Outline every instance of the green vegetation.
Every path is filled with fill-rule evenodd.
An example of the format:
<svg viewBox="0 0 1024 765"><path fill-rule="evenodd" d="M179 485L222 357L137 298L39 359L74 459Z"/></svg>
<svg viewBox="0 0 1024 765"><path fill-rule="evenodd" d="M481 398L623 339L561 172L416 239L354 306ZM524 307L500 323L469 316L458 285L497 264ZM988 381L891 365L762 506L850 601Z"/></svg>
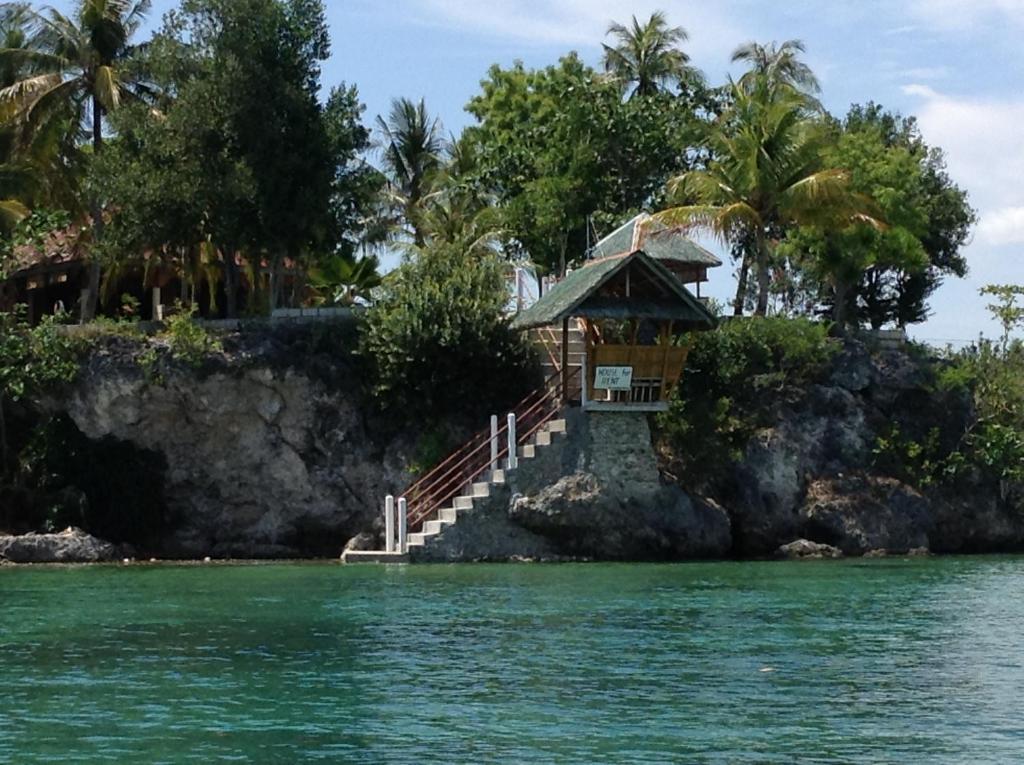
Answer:
<svg viewBox="0 0 1024 765"><path fill-rule="evenodd" d="M766 318L762 320L737 319L724 322L717 332L693 334L688 341L692 343L685 373L668 412L658 416L657 423L663 442L667 444L681 474L702 476L712 480L738 458L758 428L768 425L774 408L784 399L789 388L812 382L821 375L840 344L828 338L828 326L810 320Z"/></svg>
<svg viewBox="0 0 1024 765"><path fill-rule="evenodd" d="M530 351L523 336L511 330L504 310L508 300L503 266L494 256L468 260L462 251L447 246L421 252L388 276L374 305L365 316L361 349L375 380L375 395L383 407L410 416L412 412L440 421L449 416L478 418L490 413L495 402L514 403L536 380L530 379Z"/></svg>
<svg viewBox="0 0 1024 765"><path fill-rule="evenodd" d="M11 455L8 439L6 410L13 404L41 394L52 386L72 380L78 371L77 349L75 344L60 332L55 319L49 319L35 327L30 327L19 313L9 314L0 312L0 482L7 477L10 468L9 459Z"/></svg>
<svg viewBox="0 0 1024 765"><path fill-rule="evenodd" d="M948 353L933 382L934 396L965 396L971 404L972 418L950 434L949 422L915 434L914 422L896 422L879 438L875 451L879 465L896 475L922 487L952 482L978 475L991 482L1024 482L1024 341L1012 335L1024 328L1024 310L1016 303L1024 294L1024 288L1013 285L993 285L983 289L982 294L993 296L997 301L988 307L1003 326L1003 336L997 341L983 339L961 351Z"/></svg>

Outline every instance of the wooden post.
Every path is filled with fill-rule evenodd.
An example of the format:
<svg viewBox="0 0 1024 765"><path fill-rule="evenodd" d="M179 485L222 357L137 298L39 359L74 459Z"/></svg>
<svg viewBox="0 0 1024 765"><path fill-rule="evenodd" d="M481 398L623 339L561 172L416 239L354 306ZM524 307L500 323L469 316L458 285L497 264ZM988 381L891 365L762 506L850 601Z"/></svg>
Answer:
<svg viewBox="0 0 1024 765"><path fill-rule="evenodd" d="M491 472L498 470L498 454L499 450L498 435L498 419L497 415L492 415L490 422L491 441L490 445L491 449Z"/></svg>
<svg viewBox="0 0 1024 765"><path fill-rule="evenodd" d="M403 498L398 499L397 516L397 551L402 554L406 553L407 549L407 500Z"/></svg>
<svg viewBox="0 0 1024 765"><path fill-rule="evenodd" d="M562 400L563 404L568 404L569 400L569 392L568 388L569 380L569 317L563 318L562 327L561 360L562 372Z"/></svg>
<svg viewBox="0 0 1024 765"><path fill-rule="evenodd" d="M507 414L507 441L508 449L507 468L512 471L518 467L517 442L516 431L516 417L514 413Z"/></svg>
<svg viewBox="0 0 1024 765"><path fill-rule="evenodd" d="M395 540L395 500L392 495L388 495L385 500L385 552L394 552Z"/></svg>

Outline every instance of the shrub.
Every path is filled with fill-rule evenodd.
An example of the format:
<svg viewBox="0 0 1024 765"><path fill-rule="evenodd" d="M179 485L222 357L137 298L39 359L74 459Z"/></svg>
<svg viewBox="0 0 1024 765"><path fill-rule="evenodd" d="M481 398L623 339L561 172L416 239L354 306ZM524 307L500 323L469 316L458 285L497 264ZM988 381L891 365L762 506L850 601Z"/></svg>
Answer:
<svg viewBox="0 0 1024 765"><path fill-rule="evenodd" d="M26 322L23 312L0 313L0 478L7 473L8 444L4 411L5 407L24 398L38 395L53 385L72 380L78 372L77 344L61 332L55 316L48 318L34 328Z"/></svg>
<svg viewBox="0 0 1024 765"><path fill-rule="evenodd" d="M365 313L360 350L373 373L375 398L383 410L418 414L436 420L454 415L482 416L521 397L538 380L532 354L523 336L511 329L505 311L508 295L501 263L492 257L474 258L453 247L445 246L422 252L387 277L375 304Z"/></svg>
<svg viewBox="0 0 1024 765"><path fill-rule="evenodd" d="M686 369L667 412L658 416L656 423L663 445L688 476L710 481L732 461L738 458L757 428L765 426L772 402L786 386L804 384L821 376L838 347L838 343L828 337L828 326L805 319L764 318L726 321L717 331L692 335L685 341L692 343Z"/></svg>
<svg viewBox="0 0 1024 765"><path fill-rule="evenodd" d="M208 355L222 350L221 343L202 327L194 321L195 305L186 310L181 308L179 303L179 309L168 319L166 334L170 344L170 348L172 357L193 367L199 367Z"/></svg>

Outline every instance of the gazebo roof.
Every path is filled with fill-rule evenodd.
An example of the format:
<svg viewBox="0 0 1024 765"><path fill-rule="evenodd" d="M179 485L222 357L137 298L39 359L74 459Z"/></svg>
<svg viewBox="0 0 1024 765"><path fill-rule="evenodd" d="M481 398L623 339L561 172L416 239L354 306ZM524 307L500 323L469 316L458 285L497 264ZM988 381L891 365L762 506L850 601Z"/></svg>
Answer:
<svg viewBox="0 0 1024 765"><path fill-rule="evenodd" d="M679 230L670 228L659 222L648 214L639 214L624 224L597 243L592 252L592 257L596 259L631 252L640 249L656 260L678 264L708 267L718 267L723 264L720 259L685 236Z"/></svg>
<svg viewBox="0 0 1024 765"><path fill-rule="evenodd" d="M703 304L689 292L680 280L660 262L642 251L637 250L593 260L569 274L532 305L513 320L512 327L519 329L527 329L555 324L571 316L599 319L647 319L676 321L692 328L710 329L716 325L716 320ZM620 295L616 287L636 273L638 289Z"/></svg>

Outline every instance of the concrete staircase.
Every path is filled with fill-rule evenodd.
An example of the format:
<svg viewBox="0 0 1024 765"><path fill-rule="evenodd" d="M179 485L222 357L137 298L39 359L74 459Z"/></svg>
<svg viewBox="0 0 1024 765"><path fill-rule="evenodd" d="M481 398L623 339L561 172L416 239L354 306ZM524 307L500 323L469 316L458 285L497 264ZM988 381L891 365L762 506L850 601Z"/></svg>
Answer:
<svg viewBox="0 0 1024 765"><path fill-rule="evenodd" d="M438 511L437 516L433 519L425 521L420 531L408 535L407 545L410 555L415 556L416 548L422 548L434 537L438 536L448 528L458 523L460 515L472 510L475 502L489 498L494 487L505 484L508 472L505 468L489 472L486 481L475 483L468 487L466 492L454 498L451 505ZM535 458L539 451L551 445L554 438L563 437L566 432L566 422L563 418L550 421L534 435L530 443L518 446L518 456L519 463Z"/></svg>

